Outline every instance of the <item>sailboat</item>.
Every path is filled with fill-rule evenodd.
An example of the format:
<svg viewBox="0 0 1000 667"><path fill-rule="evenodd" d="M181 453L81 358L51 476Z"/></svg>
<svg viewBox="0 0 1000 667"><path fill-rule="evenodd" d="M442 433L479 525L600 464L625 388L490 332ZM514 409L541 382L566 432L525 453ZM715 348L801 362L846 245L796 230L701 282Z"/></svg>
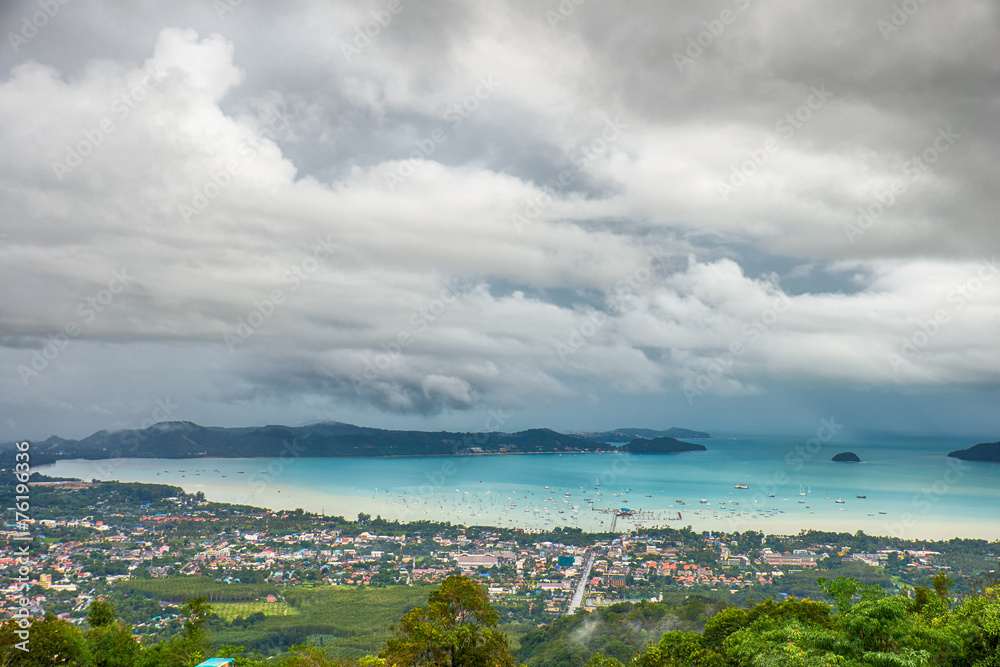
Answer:
<svg viewBox="0 0 1000 667"><path fill-rule="evenodd" d="M806 493L803 489L803 487L800 483L800 489L797 495L804 496L806 495Z"/></svg>

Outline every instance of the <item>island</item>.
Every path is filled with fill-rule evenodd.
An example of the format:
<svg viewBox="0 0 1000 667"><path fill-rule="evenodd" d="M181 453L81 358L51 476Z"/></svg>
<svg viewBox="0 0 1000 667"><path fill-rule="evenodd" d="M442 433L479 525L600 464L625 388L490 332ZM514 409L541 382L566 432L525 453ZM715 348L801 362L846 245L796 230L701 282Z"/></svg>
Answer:
<svg viewBox="0 0 1000 667"><path fill-rule="evenodd" d="M838 462L861 462L861 459L855 453L851 452L842 452L837 454L832 457L831 461Z"/></svg>
<svg viewBox="0 0 1000 667"><path fill-rule="evenodd" d="M545 428L530 429L514 433L495 432L435 432L387 430L335 422L328 422L296 427L277 425L237 428L207 427L185 421L157 423L147 428L113 431L99 431L81 440L71 440L55 436L31 443L32 461L35 465L44 465L63 459L155 458L188 459L211 457L229 458L258 457L319 457L344 458L459 456L517 454L600 453L627 451L634 453L671 453L706 450L703 446L680 441L670 437L645 438L634 436L623 446L594 439L564 434ZM0 443L0 468L13 468L17 452L13 443Z"/></svg>
<svg viewBox="0 0 1000 667"><path fill-rule="evenodd" d="M966 449L953 451L948 454L949 457L972 461L989 462L1000 462L1000 442L995 442L991 443L980 443Z"/></svg>
<svg viewBox="0 0 1000 667"><path fill-rule="evenodd" d="M701 451L706 451L707 448L703 445L681 441L670 437L659 437L651 439L637 438L622 447L622 451L637 454L672 454L684 452Z"/></svg>
<svg viewBox="0 0 1000 667"><path fill-rule="evenodd" d="M590 432L576 433L575 436L584 439L608 443L627 443L635 439L652 439L660 437L695 439L708 439L712 436L706 432L677 427L672 427L665 430L657 430L642 428L634 428L630 427L614 429L610 431L594 433Z"/></svg>

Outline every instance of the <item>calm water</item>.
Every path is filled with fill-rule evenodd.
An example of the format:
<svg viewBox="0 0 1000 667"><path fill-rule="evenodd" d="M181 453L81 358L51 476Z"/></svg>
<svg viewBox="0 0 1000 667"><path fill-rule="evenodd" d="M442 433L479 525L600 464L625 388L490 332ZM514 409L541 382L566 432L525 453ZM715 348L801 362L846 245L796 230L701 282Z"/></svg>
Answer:
<svg viewBox="0 0 1000 667"><path fill-rule="evenodd" d="M1000 539L1000 465L958 461L944 456L948 451L968 447L973 440L889 439L830 443L809 448L802 438L734 438L701 441L710 451L668 455L581 454L374 459L307 459L287 455L269 459L119 459L108 461L67 460L38 469L48 475L165 483L183 487L189 494L202 490L209 499L288 509L299 508L352 518L361 512L404 520L433 519L472 524L529 527L575 526L590 530L609 527L612 515L594 510L627 507L642 513L630 519L619 519L619 526L656 525L691 526L696 530L760 530L770 533L794 533L806 528L919 538L982 537ZM865 461L859 464L833 463L828 459L839 451L854 451Z"/></svg>

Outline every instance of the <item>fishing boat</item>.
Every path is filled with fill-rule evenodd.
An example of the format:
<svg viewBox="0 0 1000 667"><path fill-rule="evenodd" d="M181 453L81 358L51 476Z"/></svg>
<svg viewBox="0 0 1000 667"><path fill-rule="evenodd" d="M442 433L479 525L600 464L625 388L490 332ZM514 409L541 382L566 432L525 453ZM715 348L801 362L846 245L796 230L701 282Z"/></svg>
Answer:
<svg viewBox="0 0 1000 667"><path fill-rule="evenodd" d="M866 497L867 496L862 494L858 494L857 493L856 498L861 499L865 499Z"/></svg>
<svg viewBox="0 0 1000 667"><path fill-rule="evenodd" d="M744 484L737 484L733 487L739 489L747 489L749 488L748 485Z"/></svg>
<svg viewBox="0 0 1000 667"><path fill-rule="evenodd" d="M839 498L835 500L835 503L842 504L846 503L845 502L845 501Z"/></svg>

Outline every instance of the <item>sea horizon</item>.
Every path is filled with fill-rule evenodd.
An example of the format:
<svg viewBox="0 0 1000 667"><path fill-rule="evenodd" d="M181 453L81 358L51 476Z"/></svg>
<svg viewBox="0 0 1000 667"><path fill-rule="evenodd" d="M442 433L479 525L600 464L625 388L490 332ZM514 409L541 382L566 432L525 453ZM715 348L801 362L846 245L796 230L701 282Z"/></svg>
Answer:
<svg viewBox="0 0 1000 667"><path fill-rule="evenodd" d="M37 470L51 476L171 484L189 493L203 492L208 500L257 506L273 510L296 509L351 518L362 512L402 521L431 520L474 525L531 528L575 527L595 533L609 530L614 510L632 509L633 513L618 518L617 531L653 526L690 527L697 531L727 532L757 530L771 534L795 534L804 529L885 535L909 539L1000 538L1000 491L995 464L964 461L946 456L946 452L971 446L965 438L887 438L842 441L780 437L722 437L701 440L709 451L674 454L575 453L371 458L299 458L287 454L269 458L239 458L62 460ZM842 450L858 452L862 463L836 463L829 459Z"/></svg>

